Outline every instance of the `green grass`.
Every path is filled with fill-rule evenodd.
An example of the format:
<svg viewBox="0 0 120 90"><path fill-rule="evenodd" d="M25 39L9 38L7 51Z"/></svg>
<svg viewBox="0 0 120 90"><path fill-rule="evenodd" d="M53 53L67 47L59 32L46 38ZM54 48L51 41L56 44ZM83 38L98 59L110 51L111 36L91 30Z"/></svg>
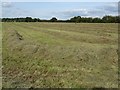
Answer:
<svg viewBox="0 0 120 90"><path fill-rule="evenodd" d="M75 88L102 87L106 88L117 87L118 83L118 74L117 76L118 68L118 57L117 53L118 47L117 43L118 43L118 30L117 24L105 23L100 24L94 23L95 24L89 23L82 23L78 24L70 23L24 23L15 23L3 23L3 60L3 87L59 87L70 87Z"/></svg>
<svg viewBox="0 0 120 90"><path fill-rule="evenodd" d="M0 23L0 67L1 65L0 70L0 90L2 87L2 23Z"/></svg>

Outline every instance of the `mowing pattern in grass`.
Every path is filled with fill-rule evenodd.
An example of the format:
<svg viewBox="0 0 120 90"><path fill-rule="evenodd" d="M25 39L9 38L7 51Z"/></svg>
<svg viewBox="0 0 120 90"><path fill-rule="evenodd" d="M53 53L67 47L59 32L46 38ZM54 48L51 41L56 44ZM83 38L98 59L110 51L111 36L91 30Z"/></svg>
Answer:
<svg viewBox="0 0 120 90"><path fill-rule="evenodd" d="M74 87L106 87L108 88L113 87L117 87L118 83L117 81L118 79L118 74L117 76L118 68L118 57L117 53L118 49L117 42L118 38L117 29L117 24L87 24L79 23L81 24L67 23L24 23L20 22L22 23L3 23L3 79L3 87Z"/></svg>
<svg viewBox="0 0 120 90"><path fill-rule="evenodd" d="M2 23L0 23L0 89L2 89Z"/></svg>

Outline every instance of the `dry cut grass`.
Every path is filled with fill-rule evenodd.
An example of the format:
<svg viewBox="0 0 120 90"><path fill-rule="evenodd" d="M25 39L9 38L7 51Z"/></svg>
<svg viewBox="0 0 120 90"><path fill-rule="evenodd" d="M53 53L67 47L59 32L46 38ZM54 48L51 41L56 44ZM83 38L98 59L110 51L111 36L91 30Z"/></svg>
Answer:
<svg viewBox="0 0 120 90"><path fill-rule="evenodd" d="M64 87L80 88L84 88L92 87L90 88L98 87L109 88L113 87L114 88L118 86L118 53L117 55L118 49L118 45L117 47L118 39L117 24L105 23L99 24L79 23L81 24L67 23L3 23L3 87L39 87L37 88L44 87L61 87L66 88Z"/></svg>

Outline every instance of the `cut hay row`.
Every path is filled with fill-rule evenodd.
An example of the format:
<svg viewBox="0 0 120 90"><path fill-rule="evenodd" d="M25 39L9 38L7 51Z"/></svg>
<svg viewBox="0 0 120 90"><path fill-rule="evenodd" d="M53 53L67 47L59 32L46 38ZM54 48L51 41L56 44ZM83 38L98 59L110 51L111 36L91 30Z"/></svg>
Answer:
<svg viewBox="0 0 120 90"><path fill-rule="evenodd" d="M117 45L117 24L75 24L69 23L71 24L51 23L3 23L3 67L4 65L3 72L3 87L74 87L93 87L91 88L98 87L106 87L108 88L113 87L117 87L118 81L117 69L118 63L117 64L118 59L117 50L118 52ZM61 27L62 24L62 29Z"/></svg>

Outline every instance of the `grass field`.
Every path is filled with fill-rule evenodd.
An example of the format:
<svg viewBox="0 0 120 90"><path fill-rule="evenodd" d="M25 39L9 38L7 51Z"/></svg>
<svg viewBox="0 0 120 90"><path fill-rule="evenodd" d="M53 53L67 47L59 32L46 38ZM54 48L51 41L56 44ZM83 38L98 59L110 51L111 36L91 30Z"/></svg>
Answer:
<svg viewBox="0 0 120 90"><path fill-rule="evenodd" d="M2 89L2 23L0 23L0 89Z"/></svg>
<svg viewBox="0 0 120 90"><path fill-rule="evenodd" d="M3 37L3 87L57 87L61 87L84 88L82 87L88 88L101 87L105 88L118 87L118 31L118 24L104 23L99 24L95 23L94 24L86 23L75 24L73 23L39 23L35 22L23 23L10 22L10 23L2 23Z"/></svg>

